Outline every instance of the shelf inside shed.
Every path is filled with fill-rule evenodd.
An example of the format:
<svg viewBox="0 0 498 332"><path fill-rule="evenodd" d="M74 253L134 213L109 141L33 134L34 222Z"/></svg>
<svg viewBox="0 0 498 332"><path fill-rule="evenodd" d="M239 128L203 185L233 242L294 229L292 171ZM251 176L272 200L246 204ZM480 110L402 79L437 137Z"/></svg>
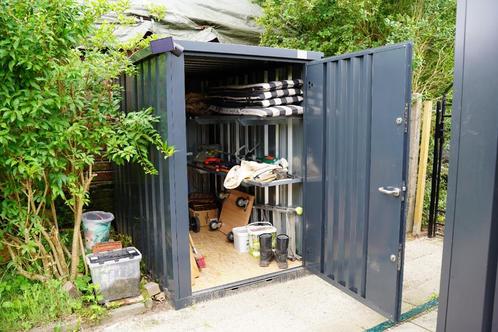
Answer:
<svg viewBox="0 0 498 332"><path fill-rule="evenodd" d="M298 177L294 177L289 175L289 177L285 179L274 180L269 182L261 182L247 179L242 181L241 185L244 186L269 187L285 185L298 183L302 183L302 178ZM226 176L226 172L217 171L209 168L204 167L198 164L192 163L187 163L188 167L194 169L200 173L208 174L212 174L220 176Z"/></svg>

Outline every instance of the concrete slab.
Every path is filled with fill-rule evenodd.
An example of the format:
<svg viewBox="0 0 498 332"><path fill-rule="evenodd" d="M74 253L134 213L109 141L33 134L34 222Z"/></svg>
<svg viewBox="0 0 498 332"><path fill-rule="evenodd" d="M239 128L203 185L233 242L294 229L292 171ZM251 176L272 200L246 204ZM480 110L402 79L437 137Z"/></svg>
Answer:
<svg viewBox="0 0 498 332"><path fill-rule="evenodd" d="M130 317L144 313L146 310L145 304L141 302L139 303L135 303L130 305L126 305L109 311L109 318L107 319L115 320Z"/></svg>
<svg viewBox="0 0 498 332"><path fill-rule="evenodd" d="M436 309L429 312L425 313L410 320L402 323L388 330L389 331L399 332L408 331L412 331L416 332L421 331L428 332L436 332L437 318L437 311Z"/></svg>
<svg viewBox="0 0 498 332"><path fill-rule="evenodd" d="M426 332L429 331L421 327L410 322L407 322L400 325L387 330L387 331L398 332Z"/></svg>
<svg viewBox="0 0 498 332"><path fill-rule="evenodd" d="M437 309L436 309L413 319L411 322L414 324L424 328L430 331L436 331L437 321Z"/></svg>
<svg viewBox="0 0 498 332"><path fill-rule="evenodd" d="M403 289L403 302L413 306L417 306L425 303L435 296L438 296L439 290L443 244L443 239L438 237L431 239L425 237L417 239L411 239L406 241L405 252ZM408 311L402 308L403 313Z"/></svg>
<svg viewBox="0 0 498 332"><path fill-rule="evenodd" d="M106 324L93 328L93 331L114 331L118 332L133 331L222 331L236 330L253 332L255 328L276 331L362 331L384 322L386 318L312 274L304 277L282 283L274 283L195 305L179 311L171 310L154 311L139 315L131 316L125 320ZM432 297L439 292L439 283L442 253L442 239L432 239L422 238L407 241L406 248L402 311L405 312L427 302ZM434 331L436 321L429 317L421 316L395 327L392 331Z"/></svg>
<svg viewBox="0 0 498 332"><path fill-rule="evenodd" d="M257 328L274 331L361 331L385 321L384 317L317 277L311 275L283 283L273 284L248 291L198 304L188 308L178 311L173 310L149 313L131 318L127 320L94 328L94 331L164 331L165 329L173 331L253 331Z"/></svg>

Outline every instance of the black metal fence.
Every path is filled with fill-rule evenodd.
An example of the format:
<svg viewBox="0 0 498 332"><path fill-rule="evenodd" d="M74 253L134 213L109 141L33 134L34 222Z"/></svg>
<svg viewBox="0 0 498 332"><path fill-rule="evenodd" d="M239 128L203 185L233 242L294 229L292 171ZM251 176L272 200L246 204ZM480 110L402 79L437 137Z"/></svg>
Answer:
<svg viewBox="0 0 498 332"><path fill-rule="evenodd" d="M445 209L440 209L439 200L441 193L441 183L442 179L441 172L443 161L443 154L445 139L445 131L451 129L445 127L445 118L450 118L452 115L447 113L447 107L452 103L447 101L448 93L452 86L450 86L445 92L440 100L436 103L436 116L433 137L434 141L432 169L430 201L428 227L428 237L432 238L438 234L442 234L438 231L444 227L444 223L438 222L438 216L445 214Z"/></svg>

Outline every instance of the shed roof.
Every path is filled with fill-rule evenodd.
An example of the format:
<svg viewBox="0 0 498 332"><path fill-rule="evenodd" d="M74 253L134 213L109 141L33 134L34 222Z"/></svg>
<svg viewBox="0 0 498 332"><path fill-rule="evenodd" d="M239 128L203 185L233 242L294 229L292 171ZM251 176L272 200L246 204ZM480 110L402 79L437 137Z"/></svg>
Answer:
<svg viewBox="0 0 498 332"><path fill-rule="evenodd" d="M168 37L151 41L149 46L135 53L132 57L133 62L138 62L152 55L172 51L176 44L180 45L186 55L216 56L220 57L241 59L242 58L258 60L256 59L275 61L304 62L312 60L318 60L323 57L323 53L319 52L290 49L255 46L248 45L226 44L178 40Z"/></svg>

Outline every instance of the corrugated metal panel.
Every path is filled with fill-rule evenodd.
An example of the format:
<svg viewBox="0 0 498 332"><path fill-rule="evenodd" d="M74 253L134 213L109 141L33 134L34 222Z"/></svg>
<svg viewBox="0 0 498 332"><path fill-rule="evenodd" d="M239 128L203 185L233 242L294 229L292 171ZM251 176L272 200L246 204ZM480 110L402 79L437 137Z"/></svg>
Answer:
<svg viewBox="0 0 498 332"><path fill-rule="evenodd" d="M173 294L177 298L184 298L189 296L188 290L182 288L178 279L178 258L182 250L188 254L188 250L177 243L177 232L183 229L186 238L187 223L186 214L186 188L175 189L176 181L170 181L172 177L181 183L181 172L176 165L185 158L184 140L173 135L173 131L168 129L175 122L184 123L184 102L172 108L172 102L178 101L167 85L168 73L178 67L183 71L183 60L168 54L160 54L140 62L137 66L137 75L132 77L123 77L122 81L125 89L124 111L129 112L153 106L154 111L161 119L158 129L162 137L182 151L166 161L156 149L149 149L151 159L158 171L158 175L145 175L139 166L127 164L117 169L116 189L119 200L116 211L116 219L119 231L131 236L135 244L143 255L143 260L149 273ZM182 216L177 217L177 205L182 207L182 200L185 211L181 212ZM175 81L183 83L183 75L176 75ZM175 93L184 95L180 85ZM184 220L185 224L178 224L179 220ZM167 108L174 111L166 112Z"/></svg>
<svg viewBox="0 0 498 332"><path fill-rule="evenodd" d="M402 199L385 195L377 191L380 186L403 187L406 176L406 136L404 120L408 109L411 49L409 45L398 45L317 61L307 66L307 112L305 116L306 176L305 191L306 247L305 262L312 270L324 275L337 285L358 297L364 299L390 318L396 319L399 314L400 272L398 266L404 216ZM391 254L396 258L390 262Z"/></svg>
<svg viewBox="0 0 498 332"><path fill-rule="evenodd" d="M371 110L371 94L365 92L371 90L371 61L372 54L360 57L328 63L326 67L327 90L332 93L326 95L326 107L328 112L333 112L336 116L328 116L326 122L326 142L326 181L328 185L326 189L327 209L331 215L332 224L326 224L325 231L324 273L328 275L351 290L364 296L365 284L365 270L366 246L370 160L370 138L371 116L366 110Z"/></svg>
<svg viewBox="0 0 498 332"><path fill-rule="evenodd" d="M498 26L498 1L478 1L460 0L458 4L455 49L455 75L452 117L450 164L441 285L440 289L437 331L498 331L498 134L497 90L498 82L498 50L496 46Z"/></svg>

